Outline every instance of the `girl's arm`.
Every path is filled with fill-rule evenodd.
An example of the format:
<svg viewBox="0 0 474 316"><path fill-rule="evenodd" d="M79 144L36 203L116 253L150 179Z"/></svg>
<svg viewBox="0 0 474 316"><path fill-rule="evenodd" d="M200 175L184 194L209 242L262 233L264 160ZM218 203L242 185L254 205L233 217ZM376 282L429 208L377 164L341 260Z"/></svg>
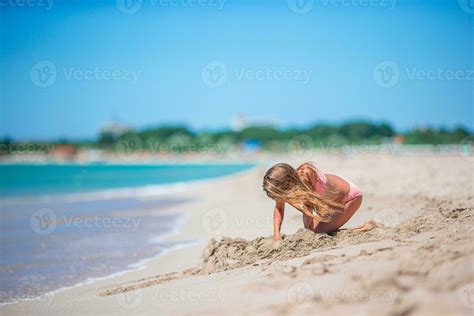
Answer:
<svg viewBox="0 0 474 316"><path fill-rule="evenodd" d="M277 202L274 209L274 217L273 215L274 221L274 240L280 240L281 237L280 234L281 225L284 217L284 211L285 203L283 202Z"/></svg>

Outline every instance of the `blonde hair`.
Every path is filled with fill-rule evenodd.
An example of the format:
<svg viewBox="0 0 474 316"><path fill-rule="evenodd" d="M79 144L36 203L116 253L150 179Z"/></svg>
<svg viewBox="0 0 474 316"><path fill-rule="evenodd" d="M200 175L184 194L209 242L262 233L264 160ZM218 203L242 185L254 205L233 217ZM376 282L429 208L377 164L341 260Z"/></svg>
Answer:
<svg viewBox="0 0 474 316"><path fill-rule="evenodd" d="M343 204L340 202L344 194L327 185L324 186L324 194L317 193L314 189L315 184L318 179L315 166L310 162L305 162L296 169L285 163L280 163L273 166L266 172L263 181L263 189L269 197L276 201L288 203L306 215L314 219L324 222L330 222L336 214L342 212Z"/></svg>

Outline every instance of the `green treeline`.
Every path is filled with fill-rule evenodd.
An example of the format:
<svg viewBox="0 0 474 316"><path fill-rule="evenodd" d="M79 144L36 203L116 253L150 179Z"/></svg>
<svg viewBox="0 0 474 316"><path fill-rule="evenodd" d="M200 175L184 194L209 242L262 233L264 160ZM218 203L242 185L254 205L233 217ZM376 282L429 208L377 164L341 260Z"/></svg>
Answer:
<svg viewBox="0 0 474 316"><path fill-rule="evenodd" d="M324 124L316 124L307 128L297 128L281 129L270 126L250 126L238 131L228 130L194 132L185 126L161 126L154 128L150 128L123 135L114 135L102 132L96 143L101 147L115 146L116 142L125 137L139 139L143 148L147 150L147 144L162 144L177 145L181 144L206 145L213 144L238 145L252 144L267 150L276 150L286 146L291 141L310 141L314 147L320 147L328 145L337 145L380 144L395 141L406 144L457 144L471 134L466 128L458 127L453 129L435 128L414 129L403 133L398 133L387 123L378 124L364 121L355 121L338 125Z"/></svg>
<svg viewBox="0 0 474 316"><path fill-rule="evenodd" d="M196 132L185 126L169 125L121 133L103 132L94 140L84 141L70 141L65 139L49 142L17 142L7 137L0 140L0 148L4 149L0 154L9 153L9 149L19 144L34 146L39 146L47 144L66 144L81 148L113 150L122 145L126 149L131 149L157 151L157 146L172 146L174 151L187 151L186 147L212 146L217 144L232 148L243 148L248 147L266 150L285 150L291 142L304 142L303 146L316 148L328 146L359 145L373 145L396 142L406 144L457 144L468 141L472 142L472 138L466 138L473 133L462 127L457 127L452 129L440 128L418 128L403 132L398 132L390 125L386 123L374 123L366 121L353 121L342 124L315 124L306 128L278 128L271 126L250 126L238 131L228 129L216 131L205 130Z"/></svg>

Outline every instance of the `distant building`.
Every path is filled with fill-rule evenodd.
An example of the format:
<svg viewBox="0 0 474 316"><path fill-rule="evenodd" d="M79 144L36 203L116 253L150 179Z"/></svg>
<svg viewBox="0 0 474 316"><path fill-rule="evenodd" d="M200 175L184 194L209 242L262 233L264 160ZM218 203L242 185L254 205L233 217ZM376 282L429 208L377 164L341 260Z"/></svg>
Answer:
<svg viewBox="0 0 474 316"><path fill-rule="evenodd" d="M76 146L67 144L58 144L53 147L51 154L55 159L66 160L74 160L76 157L78 152Z"/></svg>
<svg viewBox="0 0 474 316"><path fill-rule="evenodd" d="M247 125L247 121L246 117L242 114L238 113L233 119L231 125L233 131L240 131L244 129Z"/></svg>
<svg viewBox="0 0 474 316"><path fill-rule="evenodd" d="M278 121L274 118L268 117L253 117L249 118L243 114L239 113L232 119L231 126L233 131L240 131L248 127L259 126L277 126Z"/></svg>
<svg viewBox="0 0 474 316"><path fill-rule="evenodd" d="M405 141L405 137L401 135L397 135L392 138L392 142L396 144L403 144Z"/></svg>
<svg viewBox="0 0 474 316"><path fill-rule="evenodd" d="M384 144L395 144L399 145L404 143L405 141L405 137L401 135L394 135L396 136L384 138L383 141Z"/></svg>
<svg viewBox="0 0 474 316"><path fill-rule="evenodd" d="M104 134L109 135L116 139L117 138L118 138L124 134L132 131L132 129L117 122L112 121L107 123L106 123L102 126L101 130L101 134Z"/></svg>

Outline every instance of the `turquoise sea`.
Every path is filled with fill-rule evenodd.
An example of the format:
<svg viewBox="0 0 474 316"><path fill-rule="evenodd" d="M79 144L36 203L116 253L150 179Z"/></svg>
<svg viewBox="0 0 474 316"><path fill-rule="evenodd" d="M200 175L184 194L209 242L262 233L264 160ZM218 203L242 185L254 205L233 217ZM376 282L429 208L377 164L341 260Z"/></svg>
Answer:
<svg viewBox="0 0 474 316"><path fill-rule="evenodd" d="M188 189L192 181L209 179L229 175L252 168L252 164L186 164L166 165L52 164L48 165L32 164L0 164L0 305L24 299L33 299L46 294L50 294L60 289L106 277L139 267L144 260L155 257L174 248L188 245L196 241L180 241L172 242L163 240L163 236L177 232L185 222L184 216L163 212L170 206L185 206L189 199L170 197L167 193Z"/></svg>

